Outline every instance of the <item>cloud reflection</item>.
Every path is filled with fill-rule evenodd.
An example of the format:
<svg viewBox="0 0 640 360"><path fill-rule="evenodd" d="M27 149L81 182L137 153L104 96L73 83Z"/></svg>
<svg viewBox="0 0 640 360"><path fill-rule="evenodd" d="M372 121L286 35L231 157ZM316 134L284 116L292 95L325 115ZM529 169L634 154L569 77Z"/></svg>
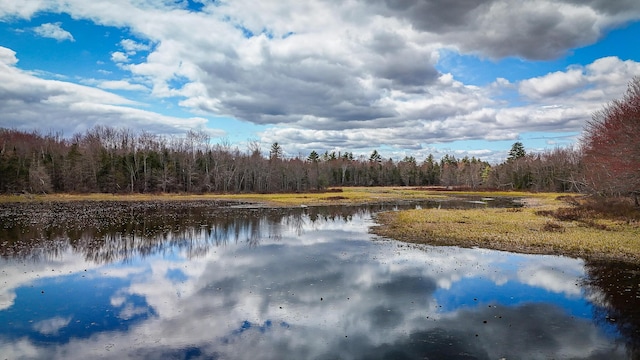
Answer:
<svg viewBox="0 0 640 360"><path fill-rule="evenodd" d="M368 212L355 212L348 217L300 213L291 215L283 214L269 219L262 216L225 234L233 239L250 239L253 233L260 239L256 245L246 241L210 241L213 231L194 231L183 240L192 246L157 244L158 251L143 257L127 257L128 262L97 267L91 280L99 284L115 277L124 280L105 294L105 311L114 312L122 320L140 317L125 328L106 328L87 337L72 336L65 342L38 342L29 334L9 341L6 334L0 335L0 347L10 349L12 354L37 358L154 358L161 357L246 359L307 358L311 359L456 358L494 359L501 358L539 359L556 358L626 358L624 343L586 316L575 316L573 308L586 306L578 285L585 274L583 261L561 257L518 255L498 251L408 245L384 240L373 241L368 231L371 221ZM519 289L520 301L508 302L512 289ZM68 253L57 261L78 261L72 254ZM12 286L19 289L29 285L29 278ZM17 295L9 308L26 300ZM64 320L71 316L63 311L56 318ZM193 257L193 249L207 248ZM99 320L102 315L96 310L92 315ZM2 310L0 316L8 318L7 310Z"/></svg>
<svg viewBox="0 0 640 360"><path fill-rule="evenodd" d="M52 318L36 322L33 326L34 329L42 334L47 335L56 335L60 329L67 326L73 318L69 317L64 318L57 316Z"/></svg>

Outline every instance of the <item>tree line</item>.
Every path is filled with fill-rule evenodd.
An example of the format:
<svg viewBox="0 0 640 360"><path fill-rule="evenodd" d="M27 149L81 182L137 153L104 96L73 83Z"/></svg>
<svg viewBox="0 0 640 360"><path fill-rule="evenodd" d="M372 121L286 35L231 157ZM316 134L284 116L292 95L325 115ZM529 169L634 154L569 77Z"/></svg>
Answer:
<svg viewBox="0 0 640 360"><path fill-rule="evenodd" d="M168 137L144 132L136 133L129 129L98 126L67 139L58 133L41 134L37 131L30 132L0 127L0 193L87 193L91 192L112 193L244 193L297 192L316 191L335 186L432 186L564 192L588 192L606 195L638 195L640 188L640 93L640 79L634 78L623 99L614 101L595 114L585 128L582 147L578 148L558 148L538 153L527 153L520 142L514 143L507 159L499 164L490 164L474 157L457 158L447 154L437 161L431 154L421 161L410 155L399 161L384 158L376 149L369 156L355 156L350 152L341 153L312 151L308 155L286 158L280 145L275 142L264 156L258 142L252 142L244 152L226 141L214 145L204 131L188 131L184 136Z"/></svg>
<svg viewBox="0 0 640 360"><path fill-rule="evenodd" d="M306 157L285 158L281 147L277 142L272 145L267 156L263 155L258 143L252 143L245 152L226 143L212 145L208 136L203 131L188 131L184 137L165 137L144 132L138 134L126 129L98 126L82 134L77 134L68 139L54 133L44 134L0 128L0 192L5 193L56 193L60 192L83 193L93 192L112 193L191 193L296 192L315 191L334 186L442 186L478 188L522 189L564 191L576 190L571 177L579 162L573 150L559 149L541 154L528 155L523 152L511 156L505 163L493 166L485 161L466 157L459 159L452 155L446 155L438 161L431 155L421 161L409 155L400 161L385 158L375 149L370 156L354 156L351 152L342 153L313 151Z"/></svg>

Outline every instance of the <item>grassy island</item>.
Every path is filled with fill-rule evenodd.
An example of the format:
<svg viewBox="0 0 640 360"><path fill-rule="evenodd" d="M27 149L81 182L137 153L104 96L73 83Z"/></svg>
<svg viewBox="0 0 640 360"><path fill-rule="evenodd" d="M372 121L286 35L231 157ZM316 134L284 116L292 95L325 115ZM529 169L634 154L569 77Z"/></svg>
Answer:
<svg viewBox="0 0 640 360"><path fill-rule="evenodd" d="M466 247L478 247L524 253L565 255L593 260L609 260L640 263L640 214L632 205L621 202L607 205L610 209L605 209L603 204L595 204L587 199L579 197L559 196L559 194L529 194L523 200L523 208L444 209L430 209L380 213L375 217L380 226L374 227L373 232L381 236L395 239L406 242L439 245L448 245ZM484 196L494 196L487 192Z"/></svg>

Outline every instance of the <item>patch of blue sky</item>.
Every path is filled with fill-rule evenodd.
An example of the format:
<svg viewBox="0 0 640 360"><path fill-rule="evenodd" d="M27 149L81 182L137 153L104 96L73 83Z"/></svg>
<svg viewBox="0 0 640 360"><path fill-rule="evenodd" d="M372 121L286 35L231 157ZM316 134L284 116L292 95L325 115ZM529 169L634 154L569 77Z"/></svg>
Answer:
<svg viewBox="0 0 640 360"><path fill-rule="evenodd" d="M569 51L563 56L555 59L547 60L528 60L515 57L511 57L495 60L484 58L474 54L462 54L450 49L440 50L440 59L436 66L441 73L451 73L458 80L469 85L485 86L500 78L506 79L513 83L534 77L542 76L552 72L561 71L573 65L587 65L600 58L611 56L616 56L623 60L640 60L640 47L634 45L640 35L640 22L634 22L621 27L610 30L602 39L592 44Z"/></svg>
<svg viewBox="0 0 640 360"><path fill-rule="evenodd" d="M192 0L187 0L185 1L186 9L192 12L201 12L204 7L204 1Z"/></svg>
<svg viewBox="0 0 640 360"><path fill-rule="evenodd" d="M18 66L25 70L37 70L52 74L57 74L65 76L71 81L77 78L89 78L104 77L109 73L121 72L111 61L111 53L118 50L117 45L123 38L132 38L126 29L97 25L88 20L76 20L65 14L59 14L43 13L29 20L19 20L8 22L0 22L0 45L12 49L19 60ZM72 35L74 40L66 39L58 40L38 35L33 29L47 23L55 24L59 22L61 28Z"/></svg>
<svg viewBox="0 0 640 360"><path fill-rule="evenodd" d="M39 279L15 290L16 297L11 307L0 311L0 324L12 324L11 327L0 327L0 336L10 339L28 338L33 341L66 342L73 338L87 338L97 333L113 331L125 331L131 326L155 315L155 310L140 295L122 294L120 290L130 286L130 279L104 277L97 279L93 277L81 277L79 273L57 277L54 282L47 278ZM126 319L118 317L123 304L140 309L145 309ZM124 303L120 305L113 305L110 299L114 296L123 296Z"/></svg>
<svg viewBox="0 0 640 360"><path fill-rule="evenodd" d="M224 130L226 133L225 140L229 140L230 143L236 145L238 144L256 140L260 138L260 133L266 130L269 127L265 125L254 124L249 122L227 117L209 117L208 122L209 127L211 128ZM240 149L241 151L245 151L247 149Z"/></svg>
<svg viewBox="0 0 640 360"><path fill-rule="evenodd" d="M265 37L269 39L273 39L274 37L273 32L267 29L263 29L258 33L253 32L253 31L239 24L235 24L234 27L242 32L243 36L248 39L257 36L261 35L265 35ZM289 33L287 34L291 34L293 33Z"/></svg>
<svg viewBox="0 0 640 360"><path fill-rule="evenodd" d="M484 307L491 305L499 305L513 307L534 303L541 303L552 304L561 308L568 315L580 318L591 319L593 315L593 305L580 296L568 296L562 293L551 292L544 289L513 281L509 281L503 285L497 286L492 280L477 278L466 278L454 283L449 289L437 289L433 295L438 304L441 312L453 312L465 308L470 309Z"/></svg>
<svg viewBox="0 0 640 360"><path fill-rule="evenodd" d="M440 49L440 58L435 68L442 73L451 73L455 79L468 85L485 86L490 84L499 78L503 78L513 82L539 75L545 74L552 70L557 69L554 65L547 63L527 61L516 58L508 58L497 60L493 60L473 55L461 54L453 50L447 49Z"/></svg>
<svg viewBox="0 0 640 360"><path fill-rule="evenodd" d="M188 280L189 280L189 278L181 269L173 268L172 269L168 269L165 275L166 278L174 283L184 282Z"/></svg>
<svg viewBox="0 0 640 360"><path fill-rule="evenodd" d="M239 24L236 24L234 27L242 32L243 36L246 38L251 38L256 34L249 29Z"/></svg>
<svg viewBox="0 0 640 360"><path fill-rule="evenodd" d="M191 82L187 77L179 75L174 75L172 78L167 81L167 85L172 89L177 89L177 90L181 89L186 85Z"/></svg>
<svg viewBox="0 0 640 360"><path fill-rule="evenodd" d="M612 30L606 34L604 38L594 44L577 49L567 58L567 63L590 63L600 58L610 56L616 56L623 60L631 60L640 61L640 47L638 46L638 40L640 37L640 21L633 22Z"/></svg>

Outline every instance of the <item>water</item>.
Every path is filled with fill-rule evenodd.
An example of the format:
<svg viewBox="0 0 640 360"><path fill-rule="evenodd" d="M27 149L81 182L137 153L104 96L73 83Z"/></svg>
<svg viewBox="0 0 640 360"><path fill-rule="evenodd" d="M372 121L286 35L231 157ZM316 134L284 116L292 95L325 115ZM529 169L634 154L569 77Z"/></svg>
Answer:
<svg viewBox="0 0 640 360"><path fill-rule="evenodd" d="M0 213L0 325L0 352L2 358L83 359L89 358L274 359L629 359L637 355L638 333L638 268L613 264L590 264L566 257L523 255L488 250L409 245L373 236L367 231L373 224L371 213L386 207L279 210L220 208L203 203L177 204L158 203L146 204L104 203L4 207Z"/></svg>

